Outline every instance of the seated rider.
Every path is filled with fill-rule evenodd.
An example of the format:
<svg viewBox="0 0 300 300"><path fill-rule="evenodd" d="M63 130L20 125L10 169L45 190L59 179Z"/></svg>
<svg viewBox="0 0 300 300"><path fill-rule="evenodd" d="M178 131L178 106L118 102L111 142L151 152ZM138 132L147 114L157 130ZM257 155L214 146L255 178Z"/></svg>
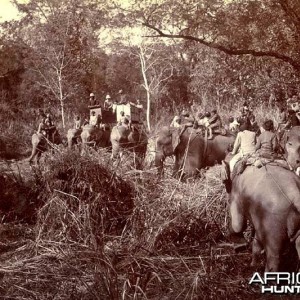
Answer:
<svg viewBox="0 0 300 300"><path fill-rule="evenodd" d="M250 110L250 109L247 102L244 102L243 107L241 111L241 113L239 117L238 116L238 121L239 123L242 122L246 121L248 123L247 126L251 126L251 124L250 120L253 114L252 110Z"/></svg>
<svg viewBox="0 0 300 300"><path fill-rule="evenodd" d="M118 123L119 126L124 126L129 128L130 126L130 117L125 115L124 111L121 111L120 114L120 119Z"/></svg>
<svg viewBox="0 0 300 300"><path fill-rule="evenodd" d="M74 120L74 129L80 129L81 127L81 121L80 116L77 115Z"/></svg>
<svg viewBox="0 0 300 300"><path fill-rule="evenodd" d="M54 135L56 130L56 126L54 124L52 120L51 114L48 111L46 114L46 119L44 121L45 126L46 138L52 142L54 141Z"/></svg>
<svg viewBox="0 0 300 300"><path fill-rule="evenodd" d="M233 149L232 154L234 155L230 161L229 166L231 167L230 168L231 173L237 161L239 161L243 156L254 154L256 150L255 146L256 144L256 136L255 132L251 131L251 127L249 126L247 122L243 123L241 123L240 127L240 131L239 131L235 140Z"/></svg>
<svg viewBox="0 0 300 300"><path fill-rule="evenodd" d="M42 135L46 136L46 129L45 118L44 118L40 121L37 132L38 134L42 134Z"/></svg>
<svg viewBox="0 0 300 300"><path fill-rule="evenodd" d="M210 112L206 112L203 114L200 113L198 116L199 120L198 121L198 125L201 125L207 127L209 126L209 119L211 118L211 114Z"/></svg>
<svg viewBox="0 0 300 300"><path fill-rule="evenodd" d="M228 122L229 120L228 130L233 133L237 133L239 125L238 121L235 118L231 116L230 118L229 116Z"/></svg>
<svg viewBox="0 0 300 300"><path fill-rule="evenodd" d="M99 122L98 121L98 116L97 116L95 111L92 111L90 116L89 123L90 125L97 126Z"/></svg>
<svg viewBox="0 0 300 300"><path fill-rule="evenodd" d="M259 155L259 156L267 158L273 158L278 145L276 134L273 132L274 128L274 125L272 120L266 120L263 125L263 127L265 131L260 134L257 138L256 147L256 151Z"/></svg>
<svg viewBox="0 0 300 300"><path fill-rule="evenodd" d="M208 139L212 139L213 137L213 133L216 132L216 133L220 131L221 127L221 121L220 117L217 113L217 111L215 108L211 113L211 117L208 121L209 124L207 128L208 128Z"/></svg>
<svg viewBox="0 0 300 300"><path fill-rule="evenodd" d="M190 114L188 111L184 110L183 110L180 117L181 120L181 124L187 126L193 126L194 120L194 119Z"/></svg>
<svg viewBox="0 0 300 300"><path fill-rule="evenodd" d="M252 131L257 132L255 133L260 134L260 128L253 113L251 113L249 117L250 124L252 129Z"/></svg>

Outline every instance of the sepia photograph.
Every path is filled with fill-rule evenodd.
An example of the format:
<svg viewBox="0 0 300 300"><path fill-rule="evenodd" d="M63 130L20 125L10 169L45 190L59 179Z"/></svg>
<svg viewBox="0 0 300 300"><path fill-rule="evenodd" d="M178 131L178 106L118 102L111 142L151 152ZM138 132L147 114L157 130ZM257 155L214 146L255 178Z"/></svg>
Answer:
<svg viewBox="0 0 300 300"><path fill-rule="evenodd" d="M15 300L117 300L296 299L300 293L300 0L0 0L0 299Z"/></svg>

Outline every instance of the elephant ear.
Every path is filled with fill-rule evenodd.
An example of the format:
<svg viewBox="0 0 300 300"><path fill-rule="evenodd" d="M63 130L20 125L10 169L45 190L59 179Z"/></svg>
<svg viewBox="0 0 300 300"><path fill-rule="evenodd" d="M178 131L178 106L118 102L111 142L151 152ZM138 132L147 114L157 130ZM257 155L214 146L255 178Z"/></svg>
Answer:
<svg viewBox="0 0 300 300"><path fill-rule="evenodd" d="M176 130L175 128L173 132L172 130L172 147L174 153L176 149L180 142L181 130L180 128L176 128Z"/></svg>

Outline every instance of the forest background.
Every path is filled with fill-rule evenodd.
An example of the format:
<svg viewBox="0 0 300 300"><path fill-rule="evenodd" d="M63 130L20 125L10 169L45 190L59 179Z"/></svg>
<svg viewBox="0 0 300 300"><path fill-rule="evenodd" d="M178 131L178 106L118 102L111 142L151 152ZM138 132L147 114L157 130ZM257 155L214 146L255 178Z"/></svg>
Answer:
<svg viewBox="0 0 300 300"><path fill-rule="evenodd" d="M123 90L130 102L140 99L144 106L149 108L150 126L158 123L160 119L169 120L169 116L191 106L203 111L215 108L236 113L244 101L248 101L252 107L273 107L284 103L286 99L299 92L299 75L300 63L299 50L300 6L298 1L265 0L229 1L214 0L206 1L152 1L50 0L31 0L27 2L12 0L19 12L19 19L1 23L0 76L0 113L2 126L8 128L15 122L29 125L35 130L38 109L50 110L62 127L68 127L76 114L83 116L88 113L87 104L89 93L94 92L98 100L103 101L106 94L116 97L119 90ZM22 129L13 128L22 137ZM7 136L6 131L1 134Z"/></svg>

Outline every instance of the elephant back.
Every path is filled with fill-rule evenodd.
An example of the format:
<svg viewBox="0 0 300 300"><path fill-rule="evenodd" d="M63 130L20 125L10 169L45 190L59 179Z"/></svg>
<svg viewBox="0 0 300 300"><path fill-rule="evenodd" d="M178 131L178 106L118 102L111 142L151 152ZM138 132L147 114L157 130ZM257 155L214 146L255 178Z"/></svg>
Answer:
<svg viewBox="0 0 300 300"><path fill-rule="evenodd" d="M93 130L94 130L95 126L93 125L87 124L82 127L82 131L89 131L89 132Z"/></svg>
<svg viewBox="0 0 300 300"><path fill-rule="evenodd" d="M77 137L81 134L82 130L83 129L78 129L72 128L68 130L67 135L69 137Z"/></svg>
<svg viewBox="0 0 300 300"><path fill-rule="evenodd" d="M140 152L146 152L147 146L147 137L145 133L139 128L133 128L131 131L128 127L124 126L114 126L111 133L111 140L113 147L115 144L115 147L130 148L132 147L135 151Z"/></svg>
<svg viewBox="0 0 300 300"><path fill-rule="evenodd" d="M112 129L111 136L111 140L117 140L121 143L122 142L128 142L128 136L129 136L131 132L129 128L124 126L114 126Z"/></svg>

